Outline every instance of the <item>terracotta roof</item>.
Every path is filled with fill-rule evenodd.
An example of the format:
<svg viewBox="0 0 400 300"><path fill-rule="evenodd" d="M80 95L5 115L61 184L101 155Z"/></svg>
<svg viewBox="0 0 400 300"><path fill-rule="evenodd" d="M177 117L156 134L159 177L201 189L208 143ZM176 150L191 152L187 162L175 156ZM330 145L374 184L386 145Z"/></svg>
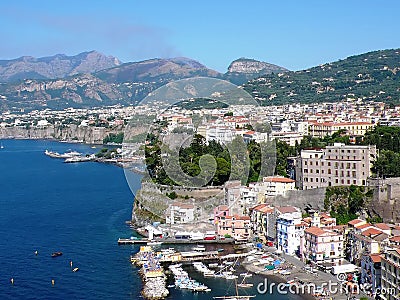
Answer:
<svg viewBox="0 0 400 300"><path fill-rule="evenodd" d="M298 209L296 207L290 206L283 206L281 207L276 207L275 209L282 213L287 213L298 212Z"/></svg>
<svg viewBox="0 0 400 300"><path fill-rule="evenodd" d="M318 227L310 227L306 229L305 228L305 232L316 236L320 236L326 233L325 232L323 229L322 229Z"/></svg>
<svg viewBox="0 0 400 300"><path fill-rule="evenodd" d="M368 229L363 232L362 231L362 235L369 237L374 236L372 235L377 235L382 233L382 231L375 228L370 228Z"/></svg>
<svg viewBox="0 0 400 300"><path fill-rule="evenodd" d="M292 183L296 181L294 180L289 178L283 177L266 177L265 179L264 177L264 182L275 182L288 183Z"/></svg>
<svg viewBox="0 0 400 300"><path fill-rule="evenodd" d="M381 258L380 254L370 254L370 256L371 260L375 263L381 262L382 256Z"/></svg>
<svg viewBox="0 0 400 300"><path fill-rule="evenodd" d="M393 236L395 237L391 237L390 240L392 242L397 242L395 243L400 242L400 236Z"/></svg>
<svg viewBox="0 0 400 300"><path fill-rule="evenodd" d="M371 225L373 224L367 223L365 224L359 225L357 224L353 226L356 228L362 230L362 229L366 229L373 226Z"/></svg>
<svg viewBox="0 0 400 300"><path fill-rule="evenodd" d="M264 207L259 210L263 213L272 213L274 210L274 208L267 206Z"/></svg>
<svg viewBox="0 0 400 300"><path fill-rule="evenodd" d="M374 225L374 226L380 229L385 230L389 230L391 229L388 224L384 223L377 223L375 224Z"/></svg>
<svg viewBox="0 0 400 300"><path fill-rule="evenodd" d="M264 207L269 205L264 203L263 204L259 204L251 208L251 210L255 210L259 211Z"/></svg>
<svg viewBox="0 0 400 300"><path fill-rule="evenodd" d="M348 224L353 226L359 223L364 222L366 222L364 220L356 219L354 220L353 220L349 222L348 223Z"/></svg>
<svg viewBox="0 0 400 300"><path fill-rule="evenodd" d="M216 208L220 211L224 211L229 209L230 208L226 205L220 205Z"/></svg>

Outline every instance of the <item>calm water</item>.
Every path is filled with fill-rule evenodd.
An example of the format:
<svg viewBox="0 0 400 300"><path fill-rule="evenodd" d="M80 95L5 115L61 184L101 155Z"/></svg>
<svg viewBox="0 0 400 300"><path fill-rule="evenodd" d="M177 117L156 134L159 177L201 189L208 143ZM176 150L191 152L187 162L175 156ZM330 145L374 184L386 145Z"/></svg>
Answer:
<svg viewBox="0 0 400 300"><path fill-rule="evenodd" d="M95 163L65 164L60 160L50 158L44 155L45 149L64 152L70 149L86 153L98 152L86 145L68 144L46 141L5 140L1 142L5 148L0 151L0 299L140 299L141 282L136 269L129 262L130 254L139 250L133 246L118 246L116 242L119 237L128 237L133 234L124 222L130 219L133 196L126 182L122 169L111 165ZM210 299L214 296L229 294L234 291L232 282L219 279L206 281L193 271L191 275L213 288L213 293L195 295L191 293L172 289L170 299ZM292 296L272 295L268 299L299 299ZM50 256L53 251L62 251L63 255L54 259ZM75 273L71 272L70 261L81 270ZM140 185L140 175L133 175L137 189ZM14 278L14 285L10 285L10 278ZM35 250L39 252L38 256L33 255ZM56 285L50 284L53 278ZM246 293L256 294L254 290ZM261 281L261 277L252 279ZM258 295L257 299L266 298Z"/></svg>

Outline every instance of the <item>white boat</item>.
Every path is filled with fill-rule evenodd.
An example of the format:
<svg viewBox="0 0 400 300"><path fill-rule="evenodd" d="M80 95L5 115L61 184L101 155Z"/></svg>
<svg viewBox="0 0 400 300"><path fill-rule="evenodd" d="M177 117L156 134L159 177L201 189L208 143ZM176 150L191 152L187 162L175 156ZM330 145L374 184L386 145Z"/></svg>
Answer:
<svg viewBox="0 0 400 300"><path fill-rule="evenodd" d="M155 241L151 241L153 242L148 242L147 245L150 246L157 246L162 245L162 242L158 241L159 242Z"/></svg>
<svg viewBox="0 0 400 300"><path fill-rule="evenodd" d="M200 245L196 245L198 246L191 248L195 251L200 251L201 252L206 250L205 247L206 246Z"/></svg>
<svg viewBox="0 0 400 300"><path fill-rule="evenodd" d="M248 277L246 278L251 277L252 277L252 274L248 273L241 273L240 276L244 277Z"/></svg>
<svg viewBox="0 0 400 300"><path fill-rule="evenodd" d="M0 149L4 149L4 147L2 143L0 145Z"/></svg>
<svg viewBox="0 0 400 300"><path fill-rule="evenodd" d="M79 271L79 268L77 267L75 268L71 271L75 272Z"/></svg>

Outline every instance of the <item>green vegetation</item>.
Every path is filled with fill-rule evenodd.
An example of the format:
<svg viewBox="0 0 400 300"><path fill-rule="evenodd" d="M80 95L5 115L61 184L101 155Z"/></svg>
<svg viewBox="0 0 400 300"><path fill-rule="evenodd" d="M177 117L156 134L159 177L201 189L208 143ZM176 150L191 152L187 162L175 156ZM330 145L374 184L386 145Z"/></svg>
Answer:
<svg viewBox="0 0 400 300"><path fill-rule="evenodd" d="M113 143L118 144L122 144L124 138L124 134L125 133L121 132L116 134L112 133L108 134L103 140L103 144Z"/></svg>
<svg viewBox="0 0 400 300"><path fill-rule="evenodd" d="M384 126L376 126L373 130L366 133L362 141L360 141L360 144L369 145L376 145L379 150L379 155L374 163L372 170L377 176L382 177L400 177L400 168L398 167L400 164L400 127Z"/></svg>
<svg viewBox="0 0 400 300"><path fill-rule="evenodd" d="M98 158L110 159L115 158L118 156L118 152L117 148L107 149L109 148L102 148L95 156Z"/></svg>
<svg viewBox="0 0 400 300"><path fill-rule="evenodd" d="M350 221L357 218L359 214L370 200L371 200L373 191L361 186L350 185L352 186L328 187L326 190L324 202L324 206L325 210L330 211L332 217L336 218L338 224L346 224Z"/></svg>
<svg viewBox="0 0 400 300"><path fill-rule="evenodd" d="M261 100L261 105L279 105L293 103L336 102L350 97L355 99L360 98L368 100L382 101L388 103L399 103L400 95L398 84L400 77L398 70L400 55L400 49L377 51L350 57L331 63L327 63L323 65L300 71L277 74L266 75L254 80L250 81L244 85L245 90L266 100Z"/></svg>

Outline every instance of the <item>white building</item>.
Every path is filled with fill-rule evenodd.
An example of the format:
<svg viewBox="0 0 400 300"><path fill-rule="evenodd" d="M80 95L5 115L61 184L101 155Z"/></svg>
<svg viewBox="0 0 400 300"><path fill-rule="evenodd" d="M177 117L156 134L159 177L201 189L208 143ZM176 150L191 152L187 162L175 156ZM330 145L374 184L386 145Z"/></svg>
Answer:
<svg viewBox="0 0 400 300"><path fill-rule="evenodd" d="M195 218L194 215L195 208L194 206L190 204L186 204L179 202L174 202L174 203L170 205L166 211L165 215L166 219L166 223L171 225L176 224L180 224L193 222Z"/></svg>
<svg viewBox="0 0 400 300"><path fill-rule="evenodd" d="M276 220L277 228L277 248L287 254L292 255L299 253L301 241L301 239L304 233L304 224L302 221L302 217L301 212L294 212L290 213L285 213L278 216Z"/></svg>
<svg viewBox="0 0 400 300"><path fill-rule="evenodd" d="M262 186L265 196L285 195L287 191L296 189L295 188L295 180L288 178L280 176L269 176L263 178Z"/></svg>

